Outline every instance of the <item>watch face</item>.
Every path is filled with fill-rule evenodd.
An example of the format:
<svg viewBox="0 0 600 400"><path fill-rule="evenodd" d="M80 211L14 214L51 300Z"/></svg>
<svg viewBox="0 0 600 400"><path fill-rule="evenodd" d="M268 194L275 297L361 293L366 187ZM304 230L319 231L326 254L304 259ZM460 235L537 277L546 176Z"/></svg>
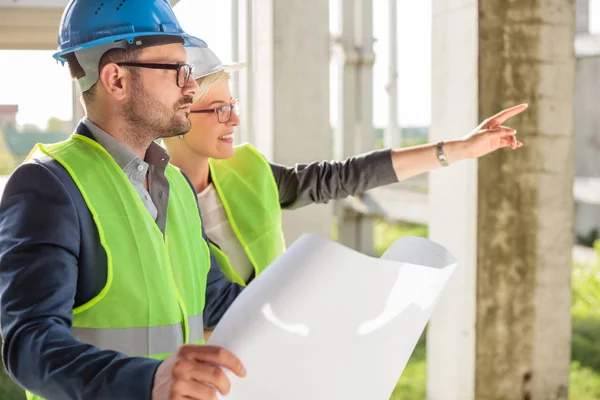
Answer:
<svg viewBox="0 0 600 400"><path fill-rule="evenodd" d="M448 164L445 155L443 151L443 142L438 142L436 148L437 146L437 153L438 159L443 166L448 166Z"/></svg>

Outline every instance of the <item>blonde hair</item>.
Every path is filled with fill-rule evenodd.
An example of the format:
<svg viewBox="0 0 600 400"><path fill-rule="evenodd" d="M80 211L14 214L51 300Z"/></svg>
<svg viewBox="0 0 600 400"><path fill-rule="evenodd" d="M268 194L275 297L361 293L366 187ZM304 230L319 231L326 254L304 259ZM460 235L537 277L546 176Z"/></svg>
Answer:
<svg viewBox="0 0 600 400"><path fill-rule="evenodd" d="M196 83L197 83L199 87L199 91L197 96L195 97L195 101L198 101L204 97L208 92L212 86L219 82L224 81L228 81L230 78L230 73L223 70L221 70L206 76L196 79Z"/></svg>

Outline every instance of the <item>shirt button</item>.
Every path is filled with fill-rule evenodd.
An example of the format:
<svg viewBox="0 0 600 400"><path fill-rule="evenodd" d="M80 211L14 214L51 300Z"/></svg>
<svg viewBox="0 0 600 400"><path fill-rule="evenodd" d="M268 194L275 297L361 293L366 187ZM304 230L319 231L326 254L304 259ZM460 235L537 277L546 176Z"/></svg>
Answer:
<svg viewBox="0 0 600 400"><path fill-rule="evenodd" d="M139 170L137 171L141 171L139 172L143 171L144 168L143 165L139 164L141 165L138 165L137 169Z"/></svg>

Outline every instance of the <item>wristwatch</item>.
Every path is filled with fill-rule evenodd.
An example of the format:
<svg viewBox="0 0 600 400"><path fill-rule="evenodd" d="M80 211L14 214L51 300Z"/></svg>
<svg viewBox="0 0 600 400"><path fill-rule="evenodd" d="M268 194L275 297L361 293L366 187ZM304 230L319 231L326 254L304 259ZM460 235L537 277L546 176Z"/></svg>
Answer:
<svg viewBox="0 0 600 400"><path fill-rule="evenodd" d="M444 142L442 141L441 141L437 143L436 147L437 153L437 157L440 163L445 167L449 166L448 162L443 150L443 146Z"/></svg>

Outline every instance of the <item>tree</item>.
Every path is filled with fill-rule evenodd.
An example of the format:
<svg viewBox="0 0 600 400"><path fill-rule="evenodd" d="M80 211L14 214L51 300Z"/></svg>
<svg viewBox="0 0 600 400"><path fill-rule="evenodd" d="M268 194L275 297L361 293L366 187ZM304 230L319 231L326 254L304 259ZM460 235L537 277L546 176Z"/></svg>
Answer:
<svg viewBox="0 0 600 400"><path fill-rule="evenodd" d="M58 118L54 117L51 117L47 122L46 131L49 132L66 132L70 131L70 126L71 122L69 121L62 120Z"/></svg>
<svg viewBox="0 0 600 400"><path fill-rule="evenodd" d="M34 124L28 123L21 125L19 130L22 132L41 132L41 131L40 127Z"/></svg>

